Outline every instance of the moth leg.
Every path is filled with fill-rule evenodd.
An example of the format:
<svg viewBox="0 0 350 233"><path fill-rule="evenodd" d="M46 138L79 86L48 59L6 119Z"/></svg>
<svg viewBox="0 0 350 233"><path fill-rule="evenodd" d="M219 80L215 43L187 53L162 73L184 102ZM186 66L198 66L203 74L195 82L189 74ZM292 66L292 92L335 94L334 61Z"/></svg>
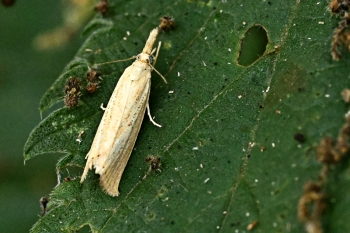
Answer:
<svg viewBox="0 0 350 233"><path fill-rule="evenodd" d="M158 56L161 45L161 42L159 42L158 47L156 51L156 53L152 66L154 67L156 63ZM152 54L154 53L153 51Z"/></svg>
<svg viewBox="0 0 350 233"><path fill-rule="evenodd" d="M151 116L150 111L149 103L147 103L147 112L150 120L154 125L158 127L162 127L162 126L158 124L153 120Z"/></svg>
<svg viewBox="0 0 350 233"><path fill-rule="evenodd" d="M101 103L100 107L104 112L106 109L107 108L103 107L103 103Z"/></svg>

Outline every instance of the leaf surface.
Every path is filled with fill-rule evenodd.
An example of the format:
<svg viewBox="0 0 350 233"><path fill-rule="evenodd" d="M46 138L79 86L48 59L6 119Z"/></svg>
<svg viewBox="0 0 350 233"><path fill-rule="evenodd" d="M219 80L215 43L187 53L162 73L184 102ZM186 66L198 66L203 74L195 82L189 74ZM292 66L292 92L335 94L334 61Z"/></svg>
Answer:
<svg viewBox="0 0 350 233"><path fill-rule="evenodd" d="M254 232L303 232L303 226L297 219L297 205L306 181L317 179L321 166L315 159L315 147L323 136L336 136L348 107L342 100L340 93L349 83L349 56L345 50L342 59L338 62L331 61L330 46L333 28L337 26L337 20L326 11L326 3L309 1L146 1L132 1L113 3L105 17L96 16L85 29L86 40L71 63L43 97L40 109L45 110L63 99L65 80L70 76L80 77L83 81L89 66L108 61L127 58L140 53L151 30L158 25L160 16L169 15L175 17L176 29L160 35L158 39L163 45L155 68L168 79L168 85L153 71L150 104L152 114L163 127L158 129L145 117L133 152L122 177L119 197L108 197L99 186L98 177L91 170L84 184L79 183L80 177L62 183L52 191L47 214L34 225L31 232L72 232L88 224L94 232L205 232L244 232L249 224L258 219ZM79 106L74 109L61 108L51 114L31 134L25 147L25 160L31 159L39 154L50 152L63 152L68 153L58 164L59 170L69 165L84 168L86 156L103 113L99 107L102 102L105 106L123 70L130 65L132 61L98 66L103 79L97 92L92 94L83 93ZM342 166L335 166L331 171L327 187L330 200L323 227L330 232L350 232L350 226L345 219L348 214L349 199L346 195L349 191L349 166L346 160ZM260 25L266 29L269 42L264 55L248 67L238 66L237 61L240 50L240 42L247 30L254 25ZM149 168L144 159L151 154L161 157L162 172L147 173ZM300 132L306 136L306 142L301 144L293 139L293 135ZM81 131L85 131L80 144L75 140Z"/></svg>

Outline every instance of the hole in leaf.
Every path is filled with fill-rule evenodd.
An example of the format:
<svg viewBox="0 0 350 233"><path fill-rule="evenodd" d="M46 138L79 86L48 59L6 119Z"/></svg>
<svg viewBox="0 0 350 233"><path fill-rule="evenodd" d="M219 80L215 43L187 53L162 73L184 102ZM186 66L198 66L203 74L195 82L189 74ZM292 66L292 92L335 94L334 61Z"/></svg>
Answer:
<svg viewBox="0 0 350 233"><path fill-rule="evenodd" d="M238 59L238 64L242 65L243 66L248 66L250 65L260 58L264 53L266 49L266 47L268 43L268 39L266 30L260 25L255 25L250 28L247 31L244 36L241 40L241 44L240 53Z"/></svg>

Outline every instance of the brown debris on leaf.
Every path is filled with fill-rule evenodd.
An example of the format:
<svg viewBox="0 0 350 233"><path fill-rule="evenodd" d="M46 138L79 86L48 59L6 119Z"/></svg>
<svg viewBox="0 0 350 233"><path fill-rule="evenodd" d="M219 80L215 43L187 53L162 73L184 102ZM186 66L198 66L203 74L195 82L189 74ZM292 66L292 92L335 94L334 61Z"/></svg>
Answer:
<svg viewBox="0 0 350 233"><path fill-rule="evenodd" d="M45 197L41 197L43 198L40 198L39 203L40 201L41 210L42 208L41 216L44 216L46 214L47 210L47 204L49 203L49 199Z"/></svg>
<svg viewBox="0 0 350 233"><path fill-rule="evenodd" d="M163 16L160 20L159 28L163 30L163 31L167 31L171 30L175 28L175 22L173 18L167 16Z"/></svg>
<svg viewBox="0 0 350 233"><path fill-rule="evenodd" d="M68 108L72 108L77 107L80 96L81 96L80 87L81 82L79 78L73 77L69 77L67 81L66 80L66 85L64 91L66 95L65 98L65 104Z"/></svg>
<svg viewBox="0 0 350 233"><path fill-rule="evenodd" d="M329 8L332 14L337 14L341 16L342 18L337 28L334 30L333 37L331 45L331 52L333 60L339 60L341 56L339 49L340 45L345 45L348 50L350 51L350 33L348 29L350 22L350 17L349 13L350 5L350 1L348 0L332 0L329 5Z"/></svg>
<svg viewBox="0 0 350 233"><path fill-rule="evenodd" d="M335 140L330 137L323 137L320 142L317 148L316 155L317 160L323 165L319 175L318 182L312 181L307 182L304 186L304 190L303 194L299 200L298 209L298 215L299 221L304 223L306 232L311 233L322 233L323 231L321 221L322 215L326 208L325 200L326 196L324 193L325 187L331 164L336 164L342 161L342 160L348 153L350 146L349 142L350 136L350 112L345 114L345 122L340 129L337 139ZM345 89L342 93L345 102L347 102L348 98Z"/></svg>
<svg viewBox="0 0 350 233"><path fill-rule="evenodd" d="M342 44L346 46L350 52L350 32L348 31L347 30L349 26L350 22L350 15L347 11L344 15L343 19L339 22L338 28L335 29L331 45L331 50L332 58L335 60L339 60L341 56L339 49L339 48Z"/></svg>
<svg viewBox="0 0 350 233"><path fill-rule="evenodd" d="M350 89L344 89L341 93L342 96L344 101L347 103L350 103Z"/></svg>
<svg viewBox="0 0 350 233"><path fill-rule="evenodd" d="M329 4L329 8L332 14L337 14L341 12L342 11L348 11L350 7L350 1L348 0L331 0L331 2Z"/></svg>
<svg viewBox="0 0 350 233"><path fill-rule="evenodd" d="M252 231L257 225L258 224L258 220L256 220L254 221L249 224L248 223L247 229L248 231Z"/></svg>
<svg viewBox="0 0 350 233"><path fill-rule="evenodd" d="M340 158L340 156L338 152L334 149L335 143L333 139L329 137L326 137L322 138L317 149L317 153L316 156L318 161L322 163L330 164L339 162Z"/></svg>
<svg viewBox="0 0 350 233"><path fill-rule="evenodd" d="M145 159L146 161L149 165L150 167L149 166L149 171L161 171L161 164L160 157L154 156L149 156Z"/></svg>
<svg viewBox="0 0 350 233"><path fill-rule="evenodd" d="M94 93L97 89L100 82L99 75L100 77L100 75L97 70L93 68L89 68L89 70L86 75L87 82L86 90L90 93Z"/></svg>
<svg viewBox="0 0 350 233"><path fill-rule="evenodd" d="M103 16L109 9L109 4L107 0L102 0L100 1L95 5L94 10L97 12L101 13Z"/></svg>
<svg viewBox="0 0 350 233"><path fill-rule="evenodd" d="M306 232L311 233L319 233L323 232L322 227L321 221L321 217L324 212L326 208L325 199L326 201L325 195L323 192L323 186L322 184L309 181L304 186L304 191L302 196L299 200L298 207L298 217L300 221L305 223L305 228Z"/></svg>
<svg viewBox="0 0 350 233"><path fill-rule="evenodd" d="M324 212L326 207L325 200L325 195L323 192L323 185L315 182L309 181L304 186L304 191L302 196L299 200L298 209L298 217L301 222L305 222L306 229L311 225L317 226L321 227L321 223L320 220L321 216ZM315 231L318 232L323 232L321 231Z"/></svg>

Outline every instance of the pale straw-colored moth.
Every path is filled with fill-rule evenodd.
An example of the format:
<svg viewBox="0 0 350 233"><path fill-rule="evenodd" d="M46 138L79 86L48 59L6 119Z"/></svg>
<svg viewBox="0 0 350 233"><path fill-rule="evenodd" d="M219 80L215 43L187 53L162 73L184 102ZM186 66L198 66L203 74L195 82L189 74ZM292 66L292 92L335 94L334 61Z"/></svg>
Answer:
<svg viewBox="0 0 350 233"><path fill-rule="evenodd" d="M127 67L120 78L108 103L94 139L91 148L86 157L87 161L80 183L82 183L85 179L89 170L95 167L95 173L100 175L100 185L105 192L112 196L119 196L118 188L122 175L134 146L142 122L147 108L148 115L152 123L161 128L161 126L154 122L151 116L148 101L150 92L151 78L151 73L153 69L159 74L151 64L153 60L153 53L152 49L160 29L158 27L152 30L142 52L136 56L136 59L131 66ZM156 61L160 45L159 45L155 59ZM161 76L164 80L166 82L165 78Z"/></svg>

